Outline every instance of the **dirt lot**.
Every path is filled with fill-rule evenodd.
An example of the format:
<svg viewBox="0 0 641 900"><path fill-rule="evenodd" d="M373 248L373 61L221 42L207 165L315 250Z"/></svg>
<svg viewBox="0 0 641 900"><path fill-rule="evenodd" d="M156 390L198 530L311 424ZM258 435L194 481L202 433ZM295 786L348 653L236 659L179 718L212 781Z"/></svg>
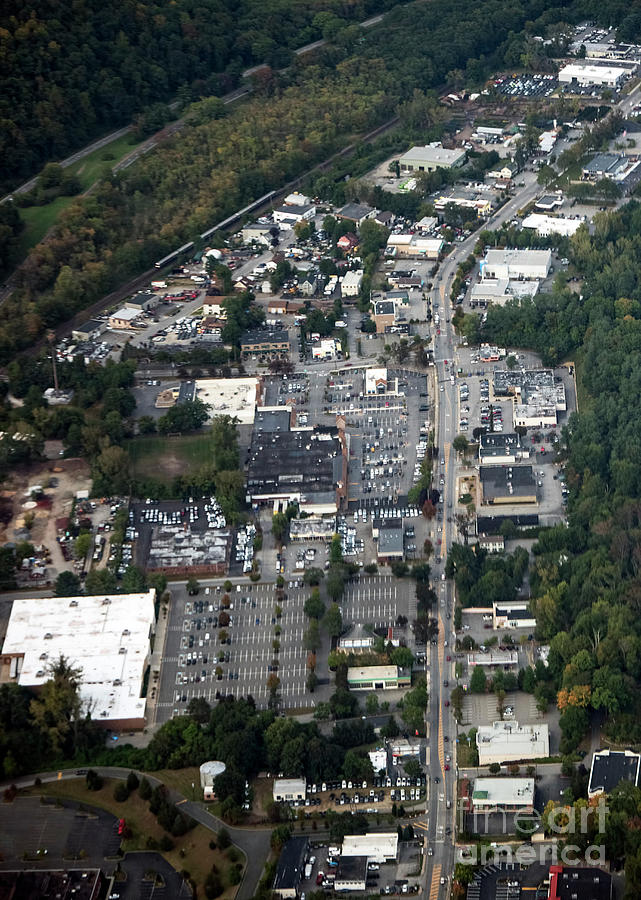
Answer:
<svg viewBox="0 0 641 900"><path fill-rule="evenodd" d="M91 489L91 480L87 463L79 459L46 461L15 471L6 482L2 496L12 516L7 522L5 517L0 525L0 542L5 542L27 539L36 546L43 544L50 550L52 562L47 571L47 580L54 580L59 572L67 567L56 539L55 520L70 515L73 498L77 491ZM24 503L31 501L28 495L29 488L37 485L41 485L50 504L25 509ZM33 512L33 524L29 530L25 530L25 512ZM49 487L51 478L58 483L53 487Z"/></svg>

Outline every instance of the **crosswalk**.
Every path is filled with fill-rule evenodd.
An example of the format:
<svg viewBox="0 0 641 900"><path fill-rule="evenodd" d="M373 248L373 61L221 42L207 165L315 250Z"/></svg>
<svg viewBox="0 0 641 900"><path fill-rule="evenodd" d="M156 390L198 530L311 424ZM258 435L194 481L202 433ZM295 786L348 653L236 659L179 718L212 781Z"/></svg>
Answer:
<svg viewBox="0 0 641 900"><path fill-rule="evenodd" d="M435 900L439 897L441 872L442 868L440 864L435 864L433 868L429 894L429 900Z"/></svg>

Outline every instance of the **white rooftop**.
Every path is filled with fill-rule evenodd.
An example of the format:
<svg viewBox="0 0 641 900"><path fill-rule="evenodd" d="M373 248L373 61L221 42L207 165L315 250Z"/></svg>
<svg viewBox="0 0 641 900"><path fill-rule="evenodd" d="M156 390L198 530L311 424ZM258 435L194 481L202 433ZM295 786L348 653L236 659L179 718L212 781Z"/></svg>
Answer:
<svg viewBox="0 0 641 900"><path fill-rule="evenodd" d="M531 228L536 230L540 234L544 236L552 234L558 234L568 236L572 236L578 229L582 223L581 219L570 219L563 217L558 217L550 216L538 213L533 213L524 218L522 224L523 228Z"/></svg>
<svg viewBox="0 0 641 900"><path fill-rule="evenodd" d="M516 721L512 720L494 721L490 726L479 726L476 737L476 742L479 753L479 764L483 765L493 762L507 762L517 760L541 759L549 756L549 731L548 724L542 723L521 725Z"/></svg>
<svg viewBox="0 0 641 900"><path fill-rule="evenodd" d="M219 415L228 415L237 417L240 424L250 424L254 423L256 405L258 378L224 379L196 379L196 395L198 399L210 406L210 413L212 417Z"/></svg>
<svg viewBox="0 0 641 900"><path fill-rule="evenodd" d="M433 162L440 162L448 164L454 163L466 154L464 149L457 149L451 150L440 147L434 147L430 145L424 146L414 146L401 156L401 161L405 163L417 162L418 163L426 161Z"/></svg>
<svg viewBox="0 0 641 900"><path fill-rule="evenodd" d="M378 832L361 835L346 835L343 840L342 857L365 856L375 861L381 861L396 858L398 849L398 836L396 832L391 833Z"/></svg>
<svg viewBox="0 0 641 900"><path fill-rule="evenodd" d="M152 589L145 593L54 598L21 598L14 601L2 651L6 654L23 654L22 667L18 666L18 683L27 687L39 687L48 681L47 667L62 655L74 666L83 669L80 693L83 703L89 706L93 720L104 722L111 720L143 719L146 701L141 696L143 678L150 651L150 638L155 622L154 600L156 591Z"/></svg>
<svg viewBox="0 0 641 900"><path fill-rule="evenodd" d="M136 318L140 315L140 311L141 310L127 307L122 307L116 312L111 314L110 318L126 320L130 321Z"/></svg>
<svg viewBox="0 0 641 900"><path fill-rule="evenodd" d="M474 784L473 797L473 804L475 808L491 807L520 806L524 807L533 806L534 798L534 787L535 783L533 778L477 778Z"/></svg>

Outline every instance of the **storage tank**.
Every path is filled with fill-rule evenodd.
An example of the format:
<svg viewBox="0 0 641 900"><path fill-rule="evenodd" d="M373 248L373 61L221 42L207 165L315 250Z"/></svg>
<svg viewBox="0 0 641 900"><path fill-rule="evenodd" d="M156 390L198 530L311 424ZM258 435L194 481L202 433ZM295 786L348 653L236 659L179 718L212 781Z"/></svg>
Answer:
<svg viewBox="0 0 641 900"><path fill-rule="evenodd" d="M214 782L215 778L226 770L225 764L220 761L210 761L203 763L200 767L200 784L204 794L204 800L213 799L214 795Z"/></svg>

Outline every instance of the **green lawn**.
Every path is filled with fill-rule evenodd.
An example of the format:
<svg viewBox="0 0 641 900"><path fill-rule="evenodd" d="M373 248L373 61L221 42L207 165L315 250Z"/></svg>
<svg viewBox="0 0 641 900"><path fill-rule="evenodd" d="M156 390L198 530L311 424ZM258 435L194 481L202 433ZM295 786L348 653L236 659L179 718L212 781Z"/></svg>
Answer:
<svg viewBox="0 0 641 900"><path fill-rule="evenodd" d="M126 446L132 465L132 472L134 479L155 478L162 480L170 480L193 469L197 469L211 460L211 438L209 433L171 437L155 435L139 437L127 442Z"/></svg>
<svg viewBox="0 0 641 900"><path fill-rule="evenodd" d="M72 203L74 197L60 197L45 205L20 208L20 215L25 223L25 228L20 237L18 263L22 261L33 247L43 239L56 222L61 212ZM106 146L97 150L70 166L69 170L78 176L84 192L112 169L114 165L126 155L135 149L135 144L130 144L130 135L126 135Z"/></svg>

